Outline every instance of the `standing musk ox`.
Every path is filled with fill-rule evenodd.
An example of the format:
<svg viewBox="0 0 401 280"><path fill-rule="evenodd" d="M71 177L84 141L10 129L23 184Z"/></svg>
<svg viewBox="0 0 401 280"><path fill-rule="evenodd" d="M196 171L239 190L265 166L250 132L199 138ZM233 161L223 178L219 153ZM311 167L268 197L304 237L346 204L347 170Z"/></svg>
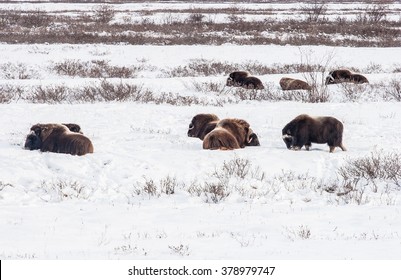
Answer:
<svg viewBox="0 0 401 280"><path fill-rule="evenodd" d="M223 119L217 123L216 128L214 129L206 135L203 141L203 149L210 149L214 150L218 149L223 150L229 150L243 148L246 146L260 146L260 144L257 136L252 130L247 122L243 120L237 119Z"/></svg>
<svg viewBox="0 0 401 280"><path fill-rule="evenodd" d="M94 149L90 140L82 134L79 125L71 124L64 125L62 124L37 124L31 127L31 133L27 137L25 143L25 149L34 150L38 149L44 152L64 153L74 155L84 155L88 153L93 153ZM78 130L78 132L70 131L69 127L74 130Z"/></svg>
<svg viewBox="0 0 401 280"><path fill-rule="evenodd" d="M298 79L284 77L282 78L281 78L279 83L283 91L284 90L310 90L312 89L310 85L306 82Z"/></svg>
<svg viewBox="0 0 401 280"><path fill-rule="evenodd" d="M343 125L340 121L333 117L313 117L303 114L298 116L286 125L282 130L282 137L288 149L300 150L305 144L306 151L310 149L312 143L317 143L321 144L326 143L330 146L330 153L332 153L336 147L340 147L344 152L347 149L342 145Z"/></svg>
<svg viewBox="0 0 401 280"><path fill-rule="evenodd" d="M192 118L191 122L189 125L188 131L187 133L188 137L194 137L203 140L206 135L215 128L217 123L219 119L216 115L212 114L198 114Z"/></svg>
<svg viewBox="0 0 401 280"><path fill-rule="evenodd" d="M264 89L263 82L262 84L261 80L256 77L250 75L250 73L245 71L237 71L230 73L228 79L227 77L226 86L242 87L248 89Z"/></svg>
<svg viewBox="0 0 401 280"><path fill-rule="evenodd" d="M369 83L368 79L364 76L360 74L355 74L350 71L346 69L338 69L340 70L336 70L329 72L329 74L326 78L325 84L327 85L331 84L335 84L347 82L355 83L356 84Z"/></svg>

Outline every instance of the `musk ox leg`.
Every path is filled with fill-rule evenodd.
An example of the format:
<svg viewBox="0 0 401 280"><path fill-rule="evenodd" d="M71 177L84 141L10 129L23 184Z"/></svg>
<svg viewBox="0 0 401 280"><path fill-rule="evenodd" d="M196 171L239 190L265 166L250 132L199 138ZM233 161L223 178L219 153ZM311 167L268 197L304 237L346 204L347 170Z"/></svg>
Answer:
<svg viewBox="0 0 401 280"><path fill-rule="evenodd" d="M305 146L306 150L309 151L311 146L311 143L306 143Z"/></svg>
<svg viewBox="0 0 401 280"><path fill-rule="evenodd" d="M301 150L302 146L301 147L299 146L294 146L293 145L292 150L297 151Z"/></svg>
<svg viewBox="0 0 401 280"><path fill-rule="evenodd" d="M343 144L341 143L342 144L337 145L339 144L329 144L330 150L329 152L331 153L334 152L334 151L336 147L340 147L342 150L343 151L347 151L347 150Z"/></svg>

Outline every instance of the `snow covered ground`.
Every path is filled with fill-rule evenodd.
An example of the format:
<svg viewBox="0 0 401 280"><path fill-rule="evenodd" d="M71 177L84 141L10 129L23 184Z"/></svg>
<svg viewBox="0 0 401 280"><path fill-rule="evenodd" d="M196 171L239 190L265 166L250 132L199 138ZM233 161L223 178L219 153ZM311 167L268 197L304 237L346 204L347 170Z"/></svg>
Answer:
<svg viewBox="0 0 401 280"><path fill-rule="evenodd" d="M330 102L317 104L294 102L245 101L221 106L184 106L141 104L133 102L38 104L15 100L8 104L0 104L1 119L0 144L0 259L401 259L401 205L400 182L376 179L375 183L361 181L352 195L338 195L327 187L344 183L338 170L351 160L372 155L400 154L401 103L393 101L378 101L374 98L361 99L356 102L341 102L334 98ZM194 59L239 63L254 60L266 65L300 63L300 54L309 54L313 64L332 54L331 67L344 66L365 69L379 64L379 71L366 74L372 85L400 78L400 73L392 73L401 61L401 48L334 48L322 46L186 46L70 45L10 45L0 44L1 65L26 64L31 74L29 79L10 79L5 77L6 66L0 74L0 85L20 85L30 89L37 85L60 85L80 87L100 79L61 76L48 69L56 62L71 59L86 61L102 58L111 64L129 67L144 63L151 66L139 72L137 77L122 80L146 86L154 92L176 92L182 96L200 94L187 86L192 82L212 81L225 84L225 74L208 77L166 77L163 70L187 64ZM247 120L260 139L261 146L232 151L205 151L199 139L187 137L188 124L197 113L213 113L222 118L236 117ZM296 116L302 114L334 116L344 123L344 144L349 151L343 153L339 148L331 155L326 145L313 144L311 151L288 151L281 138L281 128ZM78 123L94 145L95 153L81 157L24 150L22 146L32 124L69 122ZM303 77L302 73L259 76L264 83L273 83L278 91L278 81L283 76ZM241 174L229 174L227 166L246 168ZM222 184L221 192L214 193L209 186ZM331 87L331 94L342 91L338 85ZM213 100L213 93L205 97Z"/></svg>
<svg viewBox="0 0 401 280"><path fill-rule="evenodd" d="M0 147L1 151L1 258L79 258L144 258L157 259L170 258L213 259L230 258L261 259L265 258L286 259L394 259L400 257L400 199L399 188L388 193L365 190L369 201L361 205L340 201L335 195L319 190L306 178L304 183L292 178L289 172L327 180L337 180L335 171L347 159L369 154L374 151L398 151L400 108L398 103L346 104L306 104L280 102L276 103L254 103L217 107L179 107L164 105L140 105L131 103L64 105L9 104L0 106L3 116ZM186 137L187 125L193 115L202 112L214 113L221 117L237 117L247 119L260 137L261 146L226 152L201 150L201 140ZM344 142L349 151L330 154L326 145L313 145L312 151L288 151L281 139L281 128L298 113L335 116L345 123ZM32 123L55 122L78 122L94 144L96 153L80 157L22 150L25 135ZM261 182L250 177L230 183L229 196L218 203L208 203L205 193L198 196L188 191L192 182L216 181L211 174L232 159L249 159L253 169L260 168L268 180L281 175L281 180ZM157 190L158 195L152 196L143 191L143 185L151 180L157 185L168 176L178 181L173 195L166 195ZM303 236L305 230L311 235Z"/></svg>

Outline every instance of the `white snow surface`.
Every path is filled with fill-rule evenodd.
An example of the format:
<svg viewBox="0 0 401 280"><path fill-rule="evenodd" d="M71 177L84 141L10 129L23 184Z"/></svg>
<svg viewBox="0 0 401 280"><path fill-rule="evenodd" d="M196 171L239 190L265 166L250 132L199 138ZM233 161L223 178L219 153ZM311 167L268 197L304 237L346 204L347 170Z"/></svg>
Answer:
<svg viewBox="0 0 401 280"><path fill-rule="evenodd" d="M217 204L205 202L204 197L191 196L185 189L177 188L174 194L157 197L135 194L135 185L147 178L157 182L168 175L188 184L193 180L208 181L212 172L226 161L236 158L249 159L253 166L258 166L270 177L290 170L298 174L306 173L319 178L337 178L333 171L349 158L365 155L375 150L393 151L398 149L400 110L399 103L346 104L301 104L293 102L273 103L245 103L218 108L212 107L177 107L173 106L129 103L67 105L1 104L2 119L0 177L4 187L0 192L1 258L87 259L145 258L156 259L176 258L207 259L395 259L400 258L400 216L399 189L390 195L396 201L389 206L379 195L364 205L336 203L333 194L315 192L307 187L277 186L277 193L269 193L251 198L234 191L224 200ZM221 117L235 117L247 119L260 137L261 146L232 151L202 151L200 139L186 137L187 126L193 115L201 112L214 113ZM335 116L345 123L344 142L349 152L337 151L331 155L326 145L313 145L313 150L295 152L286 149L281 139L281 128L298 113ZM22 146L25 134L33 123L50 122L79 122L87 136L91 138L96 152L82 157L23 150ZM62 197L54 186L59 182L78 182L83 188L81 194ZM296 234L303 226L308 228L312 234L306 241ZM242 189L253 192L250 183L244 179ZM271 187L262 185L258 191L262 192ZM180 253L171 248L184 246Z"/></svg>

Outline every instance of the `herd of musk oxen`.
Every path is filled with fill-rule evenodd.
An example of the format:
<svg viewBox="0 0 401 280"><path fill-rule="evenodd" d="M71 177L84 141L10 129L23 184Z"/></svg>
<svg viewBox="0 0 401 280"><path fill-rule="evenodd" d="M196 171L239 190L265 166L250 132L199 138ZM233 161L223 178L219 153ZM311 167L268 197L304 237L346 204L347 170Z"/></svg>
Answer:
<svg viewBox="0 0 401 280"><path fill-rule="evenodd" d="M242 148L249 146L260 146L259 139L246 120L233 118L219 119L215 114L198 114L192 118L188 130L187 136L198 138L203 141L203 149L220 150L230 150ZM288 149L299 150L304 146L308 151L313 143L328 144L330 153L334 152L335 148L340 147L343 151L347 151L342 142L343 124L334 117L326 116L312 117L303 113L290 121L282 130L282 139ZM63 153L74 155L83 155L95 152L91 140L82 133L81 128L78 124L50 124L37 124L32 126L26 138L24 148L30 150L38 150L45 152ZM257 77L251 76L249 72L243 71L237 71L229 74L226 82L226 86L242 87L248 89L264 89L263 83ZM360 74L353 73L345 69L331 71L326 78L325 85L347 82L360 84L368 82L367 78ZM283 77L279 83L282 90L311 90L312 88L307 82L293 78Z"/></svg>

